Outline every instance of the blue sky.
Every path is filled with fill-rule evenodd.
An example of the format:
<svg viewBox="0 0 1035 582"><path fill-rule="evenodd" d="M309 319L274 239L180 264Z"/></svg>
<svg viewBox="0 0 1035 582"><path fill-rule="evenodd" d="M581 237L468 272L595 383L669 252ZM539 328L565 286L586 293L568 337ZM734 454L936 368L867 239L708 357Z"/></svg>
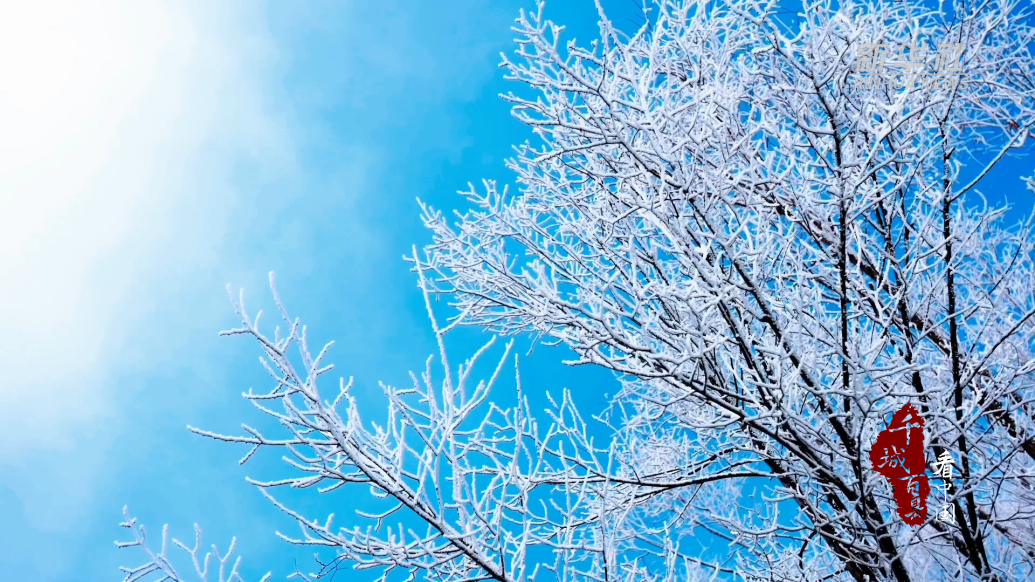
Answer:
<svg viewBox="0 0 1035 582"><path fill-rule="evenodd" d="M246 288L251 307L270 307L265 274L274 269L287 307L309 324L318 342L337 340L331 359L376 409L378 380L400 384L434 349L414 277L400 256L429 239L420 224L416 197L448 209L461 204L454 192L484 178L512 179L503 165L512 145L530 137L496 95L515 88L502 80L498 53L514 49L510 24L527 1L491 0L272 3L176 1L142 3L102 0L89 6L51 0L0 9L0 180L0 284L5 331L0 340L0 581L45 582L121 580L118 564L135 565L139 556L113 547L124 503L154 531L168 521L175 535L189 539L191 523L202 524L209 544L237 535L249 580L270 569L281 580L296 561L308 571L310 552L293 550L274 537L274 530L295 531L243 478L269 476L278 464L273 456L239 468L241 450L188 434L186 424L229 433L258 417L239 393L266 386L255 345L241 338L218 338L215 333L236 324L223 285ZM535 393L576 386L591 411L614 386L610 375L599 370L564 368L556 352L543 351L524 361L523 381ZM553 0L546 12L581 40L595 35L595 11L591 0ZM331 505L345 518L350 500L305 497L298 503L319 516ZM618 23L629 25L638 18L634 0L603 2ZM453 352L462 355L483 338L468 332ZM1018 182L1006 175L1002 188L1021 193Z"/></svg>
<svg viewBox="0 0 1035 582"><path fill-rule="evenodd" d="M236 323L223 286L244 287L252 307L270 307L265 274L276 270L287 307L310 324L316 339L338 341L331 356L340 374L353 376L376 409L377 380L400 383L434 350L415 280L400 256L429 239L420 223L416 197L449 209L461 203L456 191L484 178L511 179L503 164L511 145L530 137L496 95L510 89L497 66L500 52L514 50L511 22L530 2L454 0L438 3L408 1L276 3L134 2L104 0L87 8L71 2L48 1L0 9L0 68L6 75L0 89L0 208L4 332L0 345L0 506L0 581L45 582L121 580L118 564L136 565L139 556L113 548L124 503L155 533L164 521L185 540L194 521L204 527L209 544L237 535L247 574L289 574L295 559L308 571L310 551L295 552L273 536L276 529L296 532L243 478L269 476L277 458L238 467L241 450L190 435L186 424L230 432L258 417L239 393L265 386L255 345L241 338L218 338L215 333ZM524 382L536 391L575 385L597 402L613 381L606 372L560 367L556 353L526 359ZM595 10L590 0L551 1L547 12L586 39L595 32ZM468 333L455 348L456 358L482 337ZM618 0L615 13L636 10L631 0ZM322 515L328 500L302 503Z"/></svg>

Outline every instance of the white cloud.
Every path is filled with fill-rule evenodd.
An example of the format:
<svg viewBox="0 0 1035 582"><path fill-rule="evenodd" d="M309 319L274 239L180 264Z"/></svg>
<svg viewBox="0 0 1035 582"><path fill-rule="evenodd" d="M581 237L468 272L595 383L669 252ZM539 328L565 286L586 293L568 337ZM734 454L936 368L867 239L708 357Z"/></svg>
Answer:
<svg viewBox="0 0 1035 582"><path fill-rule="evenodd" d="M241 158L288 171L292 164L290 137L270 90L276 75L276 56L261 18L248 9L255 4L148 2L105 0L98 2L19 2L0 6L0 326L0 461L14 461L33 450L66 446L77 429L110 416L104 354L125 335L125 313L132 312L140 278L166 265L182 264L185 256L218 256L222 232L235 201L231 175Z"/></svg>

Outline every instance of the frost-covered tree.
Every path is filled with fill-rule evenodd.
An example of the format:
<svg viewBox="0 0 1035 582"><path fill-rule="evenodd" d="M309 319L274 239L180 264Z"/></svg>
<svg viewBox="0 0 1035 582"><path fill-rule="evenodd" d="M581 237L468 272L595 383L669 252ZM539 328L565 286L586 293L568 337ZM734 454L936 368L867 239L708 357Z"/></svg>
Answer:
<svg viewBox="0 0 1035 582"><path fill-rule="evenodd" d="M1034 30L1027 4L1014 0L963 1L936 7L914 2L814 2L795 18L785 16L778 2L658 0L646 25L628 37L601 15L600 39L587 46L560 43L561 30L537 12L517 19L518 57L503 64L529 91L506 97L540 141L522 146L512 163L519 187L468 191L473 208L450 219L425 206L435 243L412 257L424 293L448 295L459 315L439 329L441 375L427 371L406 390L384 387L390 403L386 426L365 428L345 383L331 402L317 389L323 355L311 357L296 322L285 337L265 338L239 304L243 329L263 346L277 387L252 399L289 429L285 437L206 435L291 452L296 475L258 484L266 493L280 486L365 486L391 504L341 529L310 519L275 501L304 527L303 543L334 548L326 571L345 565L442 581L782 580L1030 580L1035 573L1035 219L1013 227L980 196L992 168L1023 145L1035 126ZM470 363L451 369L442 338L455 325L475 325L565 345L578 356L572 363L601 365L618 373L624 387L604 416L609 440L597 441L566 395L548 412L549 426L539 425L523 396L509 408L494 404L489 392L507 357L488 381L471 386ZM952 523L940 520L935 497L923 526L909 526L898 517L888 482L871 468L868 451L894 411L911 402L925 419L928 463L949 454L955 476L947 492ZM960 83L897 87L856 82L861 45L932 48L909 53L910 75L923 76L943 65L936 47L963 46ZM292 343L301 348L300 370L286 355ZM148 566L162 572L162 552ZM283 412L265 407L279 398Z"/></svg>

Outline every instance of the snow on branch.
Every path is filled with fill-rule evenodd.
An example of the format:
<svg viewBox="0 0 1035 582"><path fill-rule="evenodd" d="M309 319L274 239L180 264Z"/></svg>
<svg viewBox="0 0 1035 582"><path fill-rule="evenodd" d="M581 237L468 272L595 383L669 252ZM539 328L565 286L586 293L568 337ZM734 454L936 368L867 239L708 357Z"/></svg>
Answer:
<svg viewBox="0 0 1035 582"><path fill-rule="evenodd" d="M561 40L563 29L544 19L543 10L522 14L515 26L519 48L502 66L534 94L508 95L515 116L541 139L521 146L509 166L517 175L516 189L490 182L464 192L473 208L450 217L425 204L425 222L436 240L427 248L430 290L449 296L458 313L450 325L477 325L508 335L525 333L573 348L577 363L605 366L627 379L614 416L618 436L651 435L660 446L713 453L693 469L722 476L726 506L699 495L686 505L696 527L729 543L739 573L760 580L1023 580L1035 570L1035 224L1006 225L1005 209L985 203L980 189L1003 186L988 179L1005 158L1020 151L1035 126L1035 29L1029 4L1012 0L952 4L951 15L920 2L810 2L790 25L777 2L661 0L652 4L654 21L626 36L601 14L600 39L585 46ZM946 498L956 524L930 519L918 529L898 519L889 484L869 467L867 451L891 414L912 401L927 423L929 457L954 454L962 474ZM651 458L634 463L674 471L688 468ZM919 81L942 73L956 75L951 83L924 84ZM738 507L749 490L760 497L752 508Z"/></svg>
<svg viewBox="0 0 1035 582"><path fill-rule="evenodd" d="M601 11L600 38L586 46L562 42L562 28L545 19L543 5L517 19L518 51L502 63L510 78L539 93L536 97L508 95L515 116L540 137L508 163L518 178L514 189L488 182L465 193L474 209L451 216L423 205L435 243L411 256L439 349L405 389L382 384L387 416L381 424L362 420L350 379L328 389L330 343L313 353L303 324L288 315L270 279L282 325L267 337L239 299L233 302L242 325L225 333L257 341L273 387L244 396L281 427L275 436L246 425L238 436L190 428L201 436L249 446L242 463L264 448L282 451L288 470L276 479L251 481L301 528L286 541L327 550L313 580L347 568L374 571L381 580L666 582L671 580L800 581L1029 580L1035 564L1035 218L1014 226L980 196L1003 159L1021 150L1035 125L1035 30L1029 5L1016 0L953 3L951 17L919 1L810 1L791 27L775 1L657 0L647 24L631 35L621 33ZM487 344L458 366L449 362L445 337L460 324L570 346L578 364L600 365L620 375L622 388L605 412L587 421L567 390L551 400L542 422L532 412L514 355L514 390L501 394L513 344ZM953 523L930 517L916 528L897 517L891 485L869 465L868 450L892 413L908 402L923 416L929 460L950 459L959 474L944 499ZM281 499L283 488L369 491L370 505L341 523L307 516ZM441 327L430 306L432 294L448 295L458 315ZM859 80L866 59L876 75L908 76L902 88ZM931 86L912 83L952 64L960 82ZM476 382L475 365L498 349L500 358ZM165 572L164 548L144 568ZM946 60L945 47L962 47L955 64Z"/></svg>
<svg viewBox="0 0 1035 582"><path fill-rule="evenodd" d="M363 422L349 381L340 379L333 394L323 393L320 379L333 368L326 362L332 343L312 353L305 325L287 315L271 273L270 284L284 326L268 336L258 328L262 313L250 317L242 294L233 302L242 326L222 333L252 337L263 350L262 364L274 382L270 391L243 395L281 426L283 435L275 437L243 424L244 435L227 435L190 427L194 433L224 442L250 445L242 464L263 448L281 449L290 474L272 480L251 480L276 507L299 523L299 535L277 534L289 543L332 550L332 559L317 553L318 572L295 575L308 580L326 577L343 568L378 571L379 581L397 575L447 582L466 580L565 580L573 576L629 580L648 580L656 568L693 577L734 570L710 562L665 531L694 521L670 503L725 480L765 474L748 462L706 464L712 452L695 449L688 435L675 448L657 440L633 444L631 433L600 447L566 391L547 412L552 422L543 428L533 415L521 384L517 355L511 360L513 341L507 343L485 379L474 380L475 367L494 348L494 338L455 368L450 367L445 338L449 330L436 324L422 264L413 253L431 325L439 344L437 372L432 357L407 388L381 385L387 404L386 423ZM372 500L345 525L336 524L333 513L322 520L308 517L278 498L276 490L286 487L329 493L345 486L368 491ZM516 382L510 396L489 398L501 379L510 360ZM163 554L155 554L147 567L175 575ZM662 515L666 523L651 523Z"/></svg>
<svg viewBox="0 0 1035 582"><path fill-rule="evenodd" d="M154 548L148 545L144 526L138 524L136 519L130 516L128 506L123 509L125 520L120 526L129 530L133 536L133 542L115 542L118 548L139 548L149 558L146 563L137 567L121 567L126 576L122 582L246 582L238 573L241 557L231 560L237 540L232 538L226 554L221 556L215 544L211 547L211 551L200 557L202 529L195 523L195 542L192 548L173 538L173 544L190 557L196 576L185 577L178 574L170 560L168 525L163 526L160 550L156 552ZM271 576L268 572L259 582L267 582Z"/></svg>

